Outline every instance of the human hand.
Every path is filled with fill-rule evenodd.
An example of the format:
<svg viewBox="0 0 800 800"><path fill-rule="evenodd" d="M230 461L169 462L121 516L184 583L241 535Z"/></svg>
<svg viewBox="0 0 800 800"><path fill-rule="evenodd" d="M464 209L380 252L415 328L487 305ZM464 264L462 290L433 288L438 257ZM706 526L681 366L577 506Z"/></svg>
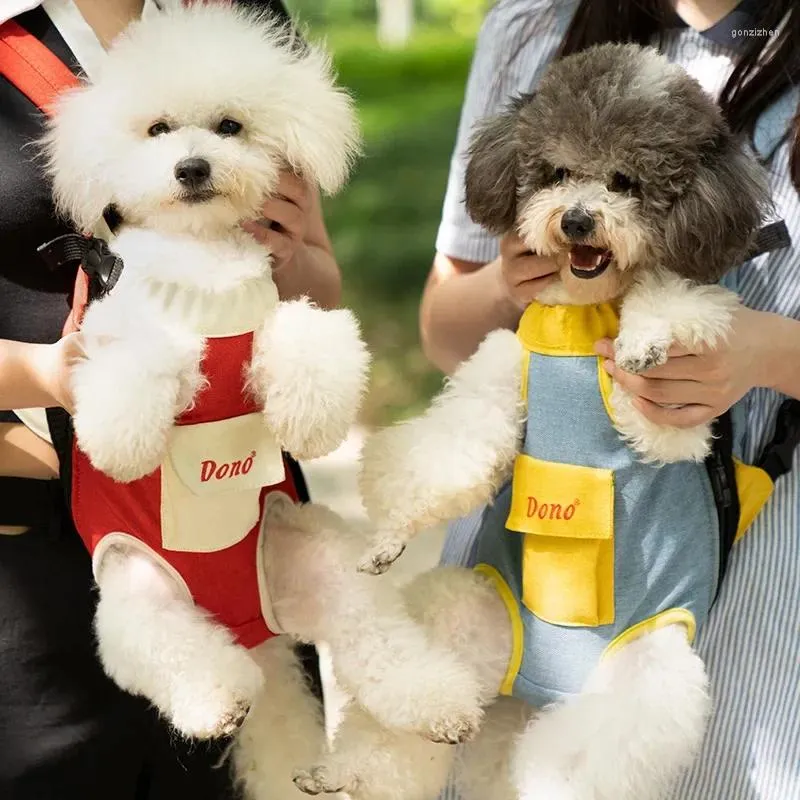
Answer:
<svg viewBox="0 0 800 800"><path fill-rule="evenodd" d="M772 348L765 318L774 316L742 307L735 312L729 337L714 348L700 348L694 353L679 345L669 349L667 362L638 375L625 372L614 363L614 342L606 338L597 343L596 352L605 359L604 368L620 386L635 397L633 404L644 416L655 424L686 428L709 422L727 411L753 387L770 385L768 372Z"/></svg>
<svg viewBox="0 0 800 800"><path fill-rule="evenodd" d="M264 203L260 219L243 223L243 228L269 249L273 259L272 270L278 270L291 262L299 249L305 246L304 241L307 231L312 202L311 188L303 179L289 172L283 172L279 183L273 196Z"/></svg>
<svg viewBox="0 0 800 800"><path fill-rule="evenodd" d="M553 279L558 270L556 262L552 258L535 255L516 233L512 232L503 237L500 243L501 280L511 301L523 311Z"/></svg>
<svg viewBox="0 0 800 800"><path fill-rule="evenodd" d="M85 359L86 355L80 333L72 333L62 338L55 343L38 348L34 367L38 381L44 391L52 400L54 404L66 409L71 414L74 410L74 400L71 382L72 371L78 362Z"/></svg>

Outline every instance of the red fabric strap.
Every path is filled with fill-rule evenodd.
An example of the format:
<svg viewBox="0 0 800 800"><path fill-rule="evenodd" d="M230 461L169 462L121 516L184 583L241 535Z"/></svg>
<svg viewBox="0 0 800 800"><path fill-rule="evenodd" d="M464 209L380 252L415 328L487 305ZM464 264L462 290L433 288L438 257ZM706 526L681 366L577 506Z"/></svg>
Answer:
<svg viewBox="0 0 800 800"><path fill-rule="evenodd" d="M63 89L79 85L79 80L61 60L30 33L12 19L0 25L0 73L42 110L48 114L56 97Z"/></svg>

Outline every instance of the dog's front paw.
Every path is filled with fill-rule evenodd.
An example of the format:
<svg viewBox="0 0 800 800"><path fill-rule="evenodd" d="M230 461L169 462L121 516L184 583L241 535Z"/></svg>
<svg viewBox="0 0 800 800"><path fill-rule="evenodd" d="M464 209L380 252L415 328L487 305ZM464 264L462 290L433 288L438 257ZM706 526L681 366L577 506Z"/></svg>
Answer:
<svg viewBox="0 0 800 800"><path fill-rule="evenodd" d="M128 368L125 362L128 351L102 351L75 366L72 379L75 402L74 426L77 443L96 469L121 482L132 481L149 474L159 467L166 455L169 433L177 413L181 386L178 376L148 374L141 366Z"/></svg>
<svg viewBox="0 0 800 800"><path fill-rule="evenodd" d="M387 572L390 568L400 557L406 549L406 543L403 538L390 534L386 534L378 537L374 546L363 556L358 565L358 571L366 574L381 575Z"/></svg>
<svg viewBox="0 0 800 800"><path fill-rule="evenodd" d="M323 765L319 765L306 770L301 769L295 770L292 780L296 787L303 793L314 796L322 794L334 794L345 791L352 791L353 787L347 785Z"/></svg>
<svg viewBox="0 0 800 800"><path fill-rule="evenodd" d="M669 345L668 341L657 341L631 342L621 337L615 342L615 358L617 366L627 372L638 375L654 367L663 365L667 362Z"/></svg>

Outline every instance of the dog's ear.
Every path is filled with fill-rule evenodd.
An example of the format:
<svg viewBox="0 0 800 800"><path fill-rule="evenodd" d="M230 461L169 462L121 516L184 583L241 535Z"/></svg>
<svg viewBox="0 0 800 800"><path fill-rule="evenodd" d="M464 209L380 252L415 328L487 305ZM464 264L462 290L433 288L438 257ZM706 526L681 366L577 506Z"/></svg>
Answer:
<svg viewBox="0 0 800 800"><path fill-rule="evenodd" d="M766 172L753 156L746 151L742 142L726 130L719 133L706 149L692 183L674 204L668 213L665 228L665 266L676 274L703 283L715 283L729 270L744 260L755 236L771 206Z"/></svg>
<svg viewBox="0 0 800 800"><path fill-rule="evenodd" d="M360 151L360 133L352 97L343 89L336 86L329 56L323 50L309 46L305 48L295 65L291 89L293 96L289 104L284 129L284 146L286 159L293 170L318 186L324 193L333 194L343 186Z"/></svg>
<svg viewBox="0 0 800 800"><path fill-rule="evenodd" d="M48 120L46 133L39 144L53 185L53 199L58 212L69 218L80 230L89 230L98 222L107 206L113 202L112 191L107 179L107 167L104 162L105 149L96 143L107 140L110 132L102 130L106 119L95 112L98 106L93 97L96 90L92 87L84 86L61 93L54 106L54 113Z"/></svg>
<svg viewBox="0 0 800 800"><path fill-rule="evenodd" d="M502 235L512 228L516 219L517 201L517 160L516 127L520 101L515 99L507 110L476 125L469 147L465 178L465 195L466 209L472 220L495 235Z"/></svg>

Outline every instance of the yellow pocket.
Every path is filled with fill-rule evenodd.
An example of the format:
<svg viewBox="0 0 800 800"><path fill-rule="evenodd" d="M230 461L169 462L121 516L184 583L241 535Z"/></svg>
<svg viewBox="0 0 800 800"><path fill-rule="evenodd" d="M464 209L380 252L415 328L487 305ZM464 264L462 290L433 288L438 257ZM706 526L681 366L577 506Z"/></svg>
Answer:
<svg viewBox="0 0 800 800"><path fill-rule="evenodd" d="M740 518L735 540L738 541L747 531L772 494L774 487L773 481L767 473L761 468L743 463L734 457L735 474L740 506Z"/></svg>
<svg viewBox="0 0 800 800"><path fill-rule="evenodd" d="M521 453L515 463L511 508L506 525L508 529L525 535L523 546L523 602L532 613L545 621L566 626L596 626L614 623L614 476L611 470L541 461Z"/></svg>
<svg viewBox="0 0 800 800"><path fill-rule="evenodd" d="M186 552L211 552L227 548L242 540L258 521L260 488L281 482L286 475L280 447L268 430L259 412L226 420L185 426L176 426L173 430L168 456L161 468L161 508L162 542L165 549Z"/></svg>

